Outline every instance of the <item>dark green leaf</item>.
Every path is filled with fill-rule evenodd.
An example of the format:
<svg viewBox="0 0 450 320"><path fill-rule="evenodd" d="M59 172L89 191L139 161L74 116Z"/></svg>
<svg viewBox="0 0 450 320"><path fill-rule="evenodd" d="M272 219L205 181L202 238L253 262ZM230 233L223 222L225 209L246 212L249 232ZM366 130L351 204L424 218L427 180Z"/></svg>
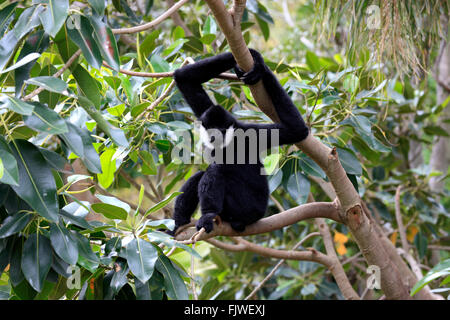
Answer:
<svg viewBox="0 0 450 320"><path fill-rule="evenodd" d="M42 24L46 33L53 37L55 37L58 32L63 25L66 18L68 14L69 8L69 0L47 0L48 4L45 10L39 16Z"/></svg>
<svg viewBox="0 0 450 320"><path fill-rule="evenodd" d="M7 96L9 97L4 96L2 99L3 107L7 108L10 110L23 115L31 115L33 110L34 110L34 106L19 99L12 97Z"/></svg>
<svg viewBox="0 0 450 320"><path fill-rule="evenodd" d="M102 22L100 17L91 16L90 21L92 25L94 31L93 36L96 43L100 51L103 58L114 70L119 71L120 63L118 51L117 44L113 34L110 28Z"/></svg>
<svg viewBox="0 0 450 320"><path fill-rule="evenodd" d="M52 246L58 256L66 262L71 265L75 265L78 259L78 248L75 240L72 236L70 231L61 224L52 223L50 227L50 238Z"/></svg>
<svg viewBox="0 0 450 320"><path fill-rule="evenodd" d="M67 133L61 135L61 137L68 146L72 152L79 156L82 161L86 165L87 169L94 173L101 173L101 165L99 156L96 151L92 144L92 139L88 130L80 128L67 121L66 122L68 129Z"/></svg>
<svg viewBox="0 0 450 320"><path fill-rule="evenodd" d="M78 233L71 233L76 240L77 245L79 254L78 260L78 264L82 266L93 273L95 272L98 267L99 263L99 259L97 255L93 252L88 238Z"/></svg>
<svg viewBox="0 0 450 320"><path fill-rule="evenodd" d="M105 1L103 0L88 0L89 3L95 11L99 16L102 16L105 8Z"/></svg>
<svg viewBox="0 0 450 320"><path fill-rule="evenodd" d="M93 32L93 28L89 21L85 16L79 15L71 15L67 21L66 24L68 34L72 41L82 50L84 58L88 61L89 64L98 69L102 66L102 59L100 51L95 42L92 36ZM76 27L69 27L76 24ZM71 18L73 20L70 22Z"/></svg>
<svg viewBox="0 0 450 320"><path fill-rule="evenodd" d="M0 158L2 162L3 166L3 174L0 178L0 182L7 184L14 185L18 186L19 180L19 174L18 169L17 162L12 153L12 151L3 136L0 136Z"/></svg>
<svg viewBox="0 0 450 320"><path fill-rule="evenodd" d="M110 219L115 219L126 220L128 213L123 208L115 206L110 204L104 203L95 203L91 205L91 207L95 212L100 213L106 217Z"/></svg>
<svg viewBox="0 0 450 320"><path fill-rule="evenodd" d="M155 247L150 243L146 241L139 238L136 238L127 244L126 253L128 264L130 268L133 273L140 281L144 283L148 281L152 275L154 270L155 264L158 258L158 253Z"/></svg>
<svg viewBox="0 0 450 320"><path fill-rule="evenodd" d="M18 196L24 200L43 217L54 222L58 221L58 206L55 181L51 169L37 147L25 140L16 140L13 149L14 155L18 164L19 172L19 186L11 186Z"/></svg>
<svg viewBox="0 0 450 320"><path fill-rule="evenodd" d="M188 294L186 286L179 273L178 270L174 268L171 261L164 255L160 255L156 263L156 269L163 274L164 278L165 291L170 298L176 300L188 300Z"/></svg>
<svg viewBox="0 0 450 320"><path fill-rule="evenodd" d="M429 271L427 273L422 279L417 282L411 290L411 296L412 296L422 289L423 287L432 281L440 277L445 276L450 274L450 259L448 259L441 262L434 267Z"/></svg>
<svg viewBox="0 0 450 320"><path fill-rule="evenodd" d="M44 9L42 5L35 5L24 10L17 21L13 30L17 38L20 39L27 33L40 25L40 21L39 16Z"/></svg>
<svg viewBox="0 0 450 320"><path fill-rule="evenodd" d="M34 233L28 236L23 248L21 265L23 274L28 282L36 291L41 292L46 277L52 265L52 248L49 239L39 233Z"/></svg>
<svg viewBox="0 0 450 320"><path fill-rule="evenodd" d="M31 221L33 215L28 213L22 212L18 212L11 216L8 216L2 223L1 227L0 228L0 239L2 238L6 238L23 230L27 224Z"/></svg>
<svg viewBox="0 0 450 320"><path fill-rule="evenodd" d="M25 83L32 84L43 88L49 91L62 94L67 94L67 87L68 87L67 83L60 79L55 77L49 76L41 76L37 77L31 78L25 81Z"/></svg>
<svg viewBox="0 0 450 320"><path fill-rule="evenodd" d="M310 190L310 183L308 179L301 173L300 172L296 172L288 179L287 186L287 190L288 192L295 201L300 204L305 203L309 194Z"/></svg>
<svg viewBox="0 0 450 320"><path fill-rule="evenodd" d="M341 163L347 174L360 175L362 174L362 168L360 162L352 152L341 148L337 148L338 156Z"/></svg>
<svg viewBox="0 0 450 320"><path fill-rule="evenodd" d="M42 148L39 148L39 149L41 153L44 157L49 165L54 169L58 171L60 171L64 170L64 168L67 162L64 158L57 153L53 151Z"/></svg>
<svg viewBox="0 0 450 320"><path fill-rule="evenodd" d="M44 105L36 102L32 102L34 109L31 116L24 116L24 123L29 127L35 130L40 132L44 132L50 134L60 134L68 132L68 129L65 120L59 116L56 112Z"/></svg>

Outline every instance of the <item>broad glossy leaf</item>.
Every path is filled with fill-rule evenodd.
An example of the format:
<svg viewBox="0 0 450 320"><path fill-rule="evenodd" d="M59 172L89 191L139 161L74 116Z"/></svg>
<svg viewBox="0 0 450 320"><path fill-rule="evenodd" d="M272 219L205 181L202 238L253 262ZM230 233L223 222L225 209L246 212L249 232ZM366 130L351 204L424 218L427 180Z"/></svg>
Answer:
<svg viewBox="0 0 450 320"><path fill-rule="evenodd" d="M99 263L99 259L97 255L93 252L88 238L80 234L75 232L73 236L76 240L78 248L79 255L78 259L78 263L93 273L95 272L97 268Z"/></svg>
<svg viewBox="0 0 450 320"><path fill-rule="evenodd" d="M446 259L435 266L429 271L427 273L422 279L417 282L411 290L411 296L415 294L419 291L426 285L432 281L440 277L445 276L450 274L450 259Z"/></svg>
<svg viewBox="0 0 450 320"><path fill-rule="evenodd" d="M3 107L7 108L10 110L23 115L31 115L34 109L34 105L29 103L27 103L19 99L13 97L7 96L3 96L1 101L3 105Z"/></svg>
<svg viewBox="0 0 450 320"><path fill-rule="evenodd" d="M147 151L143 150L139 150L139 156L142 161L142 173L146 175L156 175L157 173L157 168L152 154Z"/></svg>
<svg viewBox="0 0 450 320"><path fill-rule="evenodd" d="M95 68L100 68L102 64L102 59L100 51L95 41L92 36L93 32L93 29L89 21L85 16L79 15L71 15L67 21L66 25L68 34L72 41L82 50L84 58ZM69 21L72 19L73 20L70 24ZM75 25L78 27L70 27Z"/></svg>
<svg viewBox="0 0 450 320"><path fill-rule="evenodd" d="M93 110L97 111L100 107L103 96L100 91L99 86L99 82L93 78L85 68L79 65L72 71L72 73L77 83L79 92L87 98L92 103ZM85 103L80 100L80 105L86 109Z"/></svg>
<svg viewBox="0 0 450 320"><path fill-rule="evenodd" d="M41 153L44 157L49 165L54 169L58 171L60 171L64 170L64 168L67 162L66 159L61 156L57 153L53 151L45 149L46 148L39 148L39 149Z"/></svg>
<svg viewBox="0 0 450 320"><path fill-rule="evenodd" d="M120 207L105 203L95 203L91 205L92 210L103 215L107 218L111 219L115 219L126 220L128 215L127 211Z"/></svg>
<svg viewBox="0 0 450 320"><path fill-rule="evenodd" d="M50 108L53 110L63 96L61 94L46 90L42 90L38 95L40 103L45 104ZM54 65L49 63L49 64L44 65L40 71L38 76L51 76L57 72L58 70L56 69Z"/></svg>
<svg viewBox="0 0 450 320"><path fill-rule="evenodd" d="M83 217L78 216L71 212L70 213L70 208L67 208L70 204L60 210L60 214L64 219L66 221L70 222L70 223L86 229L91 229L91 227Z"/></svg>
<svg viewBox="0 0 450 320"><path fill-rule="evenodd" d="M64 225L52 223L50 227L50 238L52 246L58 256L66 262L71 265L75 265L78 259L78 248L75 240L68 229Z"/></svg>
<svg viewBox="0 0 450 320"><path fill-rule="evenodd" d="M0 37L3 36L3 33L11 22L15 11L15 9L19 2L13 2L5 7L1 10L0 11Z"/></svg>
<svg viewBox="0 0 450 320"><path fill-rule="evenodd" d="M96 197L102 201L104 203L105 203L122 208L128 213L129 213L131 209L129 205L126 203L114 197L97 194Z"/></svg>
<svg viewBox="0 0 450 320"><path fill-rule="evenodd" d="M56 112L44 105L36 102L32 102L34 109L32 115L23 117L25 124L29 127L35 130L40 132L44 132L50 134L60 134L68 132L68 129L65 120L59 116Z"/></svg>
<svg viewBox="0 0 450 320"><path fill-rule="evenodd" d="M114 272L110 284L111 289L113 290L114 294L117 294L124 285L128 282L127 275L129 272L129 267L128 267L126 262L124 259L118 258L114 264L115 265Z"/></svg>
<svg viewBox="0 0 450 320"><path fill-rule="evenodd" d="M283 176L283 172L282 170L278 170L274 175L270 176L268 181L269 187L269 192L270 194L274 192L280 185L282 181Z"/></svg>
<svg viewBox="0 0 450 320"><path fill-rule="evenodd" d="M0 48L2 48L2 50L0 50L0 70L3 70L10 60L16 46L18 42L18 40L13 31L9 31L8 33L3 36L0 40Z"/></svg>
<svg viewBox="0 0 450 320"><path fill-rule="evenodd" d="M41 12L39 16L45 31L51 36L55 37L58 32L63 25L66 18L68 14L69 6L69 0L47 0L48 4L45 11Z"/></svg>
<svg viewBox="0 0 450 320"><path fill-rule="evenodd" d="M19 180L19 174L18 169L17 162L12 153L12 151L3 136L0 136L0 158L2 161L3 170L3 174L0 178L0 182L7 184L14 185L18 186Z"/></svg>
<svg viewBox="0 0 450 320"><path fill-rule="evenodd" d="M300 204L305 203L309 194L310 190L310 183L308 179L301 173L300 172L296 172L288 179L287 186L287 190L288 192L295 201Z"/></svg>
<svg viewBox="0 0 450 320"><path fill-rule="evenodd" d="M146 217L150 214L159 210L164 207L174 199L177 195L181 194L181 192L173 192L173 193L160 202L156 204L149 209L148 209L144 215L144 217Z"/></svg>
<svg viewBox="0 0 450 320"><path fill-rule="evenodd" d="M165 291L170 298L176 300L188 300L188 294L186 286L179 273L178 270L174 268L170 260L165 255L160 255L156 263L156 269L163 274L164 278Z"/></svg>
<svg viewBox="0 0 450 320"><path fill-rule="evenodd" d="M158 258L158 253L156 248L150 243L146 241L139 238L136 238L127 244L126 253L128 264L133 274L142 282L144 283L148 281L152 275L154 270L155 264Z"/></svg>
<svg viewBox="0 0 450 320"><path fill-rule="evenodd" d="M13 65L1 71L0 74L9 72L13 70L17 69L37 59L41 56L40 55L39 53L31 53L19 60Z"/></svg>
<svg viewBox="0 0 450 320"><path fill-rule="evenodd" d="M51 169L37 147L25 140L16 140L12 150L18 164L19 174L19 186L11 186L18 196L24 200L43 217L54 222L58 221L58 206L55 181Z"/></svg>
<svg viewBox="0 0 450 320"><path fill-rule="evenodd" d="M101 169L100 158L92 144L92 139L88 130L80 128L67 121L68 132L61 135L61 137L68 146L72 152L74 152L83 162L86 165L87 169L94 173L101 173Z"/></svg>
<svg viewBox="0 0 450 320"><path fill-rule="evenodd" d="M95 11L99 16L102 16L105 8L105 1L103 0L88 0L89 3Z"/></svg>
<svg viewBox="0 0 450 320"><path fill-rule="evenodd" d="M31 53L41 53L48 47L49 43L49 38L47 34L43 30L39 30L33 34L28 36L22 48L18 57L18 60L22 58ZM34 66L37 60L34 60L21 67L16 69L14 74L15 88L16 97L21 97L21 90L25 80L29 78L32 67Z"/></svg>
<svg viewBox="0 0 450 320"><path fill-rule="evenodd" d="M52 249L49 239L39 233L32 233L25 242L23 249L21 265L23 274L28 282L36 291L41 292L44 284L44 281L52 265Z"/></svg>
<svg viewBox="0 0 450 320"><path fill-rule="evenodd" d="M67 87L68 87L67 83L60 79L55 77L49 76L41 76L37 77L31 78L25 81L25 83L36 85L45 89L52 92L63 94L68 94L67 91Z"/></svg>
<svg viewBox="0 0 450 320"><path fill-rule="evenodd" d="M341 163L343 167L348 174L359 175L363 174L362 173L362 168L359 160L354 156L352 152L341 148L337 148L338 156Z"/></svg>
<svg viewBox="0 0 450 320"><path fill-rule="evenodd" d="M299 164L304 173L310 175L319 177L325 179L326 175L324 171L310 158L306 155L302 153L299 160Z"/></svg>
<svg viewBox="0 0 450 320"><path fill-rule="evenodd" d="M94 30L93 36L100 51L104 60L115 70L118 71L120 66L119 54L116 41L112 32L110 28L105 24L101 21L100 17L95 17L91 16L90 21Z"/></svg>
<svg viewBox="0 0 450 320"><path fill-rule="evenodd" d="M102 169L102 173L97 175L98 181L101 186L105 189L106 189L111 185L114 180L114 174L116 170L116 159L112 159L112 158L116 151L116 149L112 149L110 148L103 152L100 156L100 160Z"/></svg>
<svg viewBox="0 0 450 320"><path fill-rule="evenodd" d="M25 240L21 237L19 237L15 239L10 260L10 264L9 275L11 283L13 286L17 286L19 284L24 280L24 276L21 267L22 252L23 246L23 240Z"/></svg>
<svg viewBox="0 0 450 320"><path fill-rule="evenodd" d="M43 6L39 5L35 5L24 10L17 21L14 27L13 31L18 39L20 39L26 34L30 31L39 26L41 22L39 18L40 13L44 10Z"/></svg>
<svg viewBox="0 0 450 320"><path fill-rule="evenodd" d="M18 212L11 216L8 216L2 223L1 227L0 228L0 239L9 237L9 236L17 233L23 230L27 224L31 221L33 215L28 213L22 212Z"/></svg>

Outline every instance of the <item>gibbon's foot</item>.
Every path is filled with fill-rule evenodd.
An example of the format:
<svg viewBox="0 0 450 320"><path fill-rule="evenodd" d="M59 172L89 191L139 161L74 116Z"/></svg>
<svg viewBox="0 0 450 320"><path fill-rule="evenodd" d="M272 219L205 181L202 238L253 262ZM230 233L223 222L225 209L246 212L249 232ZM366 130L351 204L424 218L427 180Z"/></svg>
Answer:
<svg viewBox="0 0 450 320"><path fill-rule="evenodd" d="M196 225L197 230L199 230L202 228L204 228L206 232L206 233L210 233L213 229L214 225L214 219L215 219L217 215L214 213L209 213L202 215L200 219L198 221Z"/></svg>

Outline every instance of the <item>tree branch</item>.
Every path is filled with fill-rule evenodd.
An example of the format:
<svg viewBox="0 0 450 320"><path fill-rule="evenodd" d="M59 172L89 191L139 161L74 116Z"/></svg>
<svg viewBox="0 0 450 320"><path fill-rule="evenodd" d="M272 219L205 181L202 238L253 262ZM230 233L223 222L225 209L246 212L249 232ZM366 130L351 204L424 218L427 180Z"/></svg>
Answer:
<svg viewBox="0 0 450 320"><path fill-rule="evenodd" d="M169 17L175 12L182 6L190 0L180 0L165 12L161 15L152 21L145 24L133 27L127 28L112 29L112 33L115 34L128 34L141 32L153 28Z"/></svg>
<svg viewBox="0 0 450 320"><path fill-rule="evenodd" d="M400 236L401 241L403 250L406 252L410 251L409 250L409 246L407 240L405 229L404 225L403 224L401 213L400 202L400 194L402 186L400 185L399 185L396 190L395 197L395 216L397 221L398 229Z"/></svg>
<svg viewBox="0 0 450 320"><path fill-rule="evenodd" d="M237 232L232 229L229 223L223 221L219 225L215 224L214 229L209 233L204 234L197 240L206 240L220 235L225 236L244 236L264 233L279 229L286 226L291 225L299 221L320 217L331 219L335 221L340 222L338 202L316 202L314 203L308 203L262 219L253 224L247 226L243 232ZM179 240L185 240L190 239L195 232L195 228L188 228L177 234L176 239Z"/></svg>

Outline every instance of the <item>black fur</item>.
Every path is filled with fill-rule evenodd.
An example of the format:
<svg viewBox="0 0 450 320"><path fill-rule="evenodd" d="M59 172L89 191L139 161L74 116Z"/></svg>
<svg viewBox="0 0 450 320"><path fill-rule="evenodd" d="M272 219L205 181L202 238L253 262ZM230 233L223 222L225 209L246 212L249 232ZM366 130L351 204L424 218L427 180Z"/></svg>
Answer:
<svg viewBox="0 0 450 320"><path fill-rule="evenodd" d="M220 54L183 67L175 71L174 78L179 89L197 117L202 121L202 125L207 129L214 128L218 129L223 133L232 125L237 129L241 129L245 131L249 129L279 129L279 144L290 144L298 142L306 138L309 131L297 109L270 69L265 65L262 57L257 51L250 49L252 55L254 59L254 67L249 72L245 73L238 67L231 53ZM188 223L199 202L201 207L201 216L196 226L199 231L203 226L207 233L213 229L213 220L218 215L224 221L229 222L234 230L243 232L246 226L255 222L263 217L267 208L269 193L267 179L261 172L262 165L257 154L255 163L250 162L248 142L245 146L245 164L223 164L211 163L207 170L198 172L188 180L182 188L183 193L177 197L174 210L175 230L179 227ZM232 67L240 79L247 84L255 84L261 79L272 101L281 122L273 124L257 124L240 122L220 106L214 104L202 87L202 83L207 81ZM231 147L235 147L235 140L224 149ZM271 144L269 132L267 141Z"/></svg>

